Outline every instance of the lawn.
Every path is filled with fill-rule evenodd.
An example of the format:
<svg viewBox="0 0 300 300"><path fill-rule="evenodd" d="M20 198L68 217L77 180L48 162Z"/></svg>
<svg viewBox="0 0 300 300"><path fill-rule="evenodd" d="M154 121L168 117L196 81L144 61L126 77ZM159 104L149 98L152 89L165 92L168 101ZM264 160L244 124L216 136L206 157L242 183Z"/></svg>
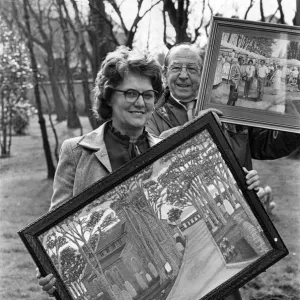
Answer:
<svg viewBox="0 0 300 300"><path fill-rule="evenodd" d="M10 158L0 159L1 184L0 191L0 300L17 300L21 299L40 300L50 299L40 288L35 277L35 265L16 232L48 211L52 189L52 181L47 179L47 172L40 131L36 117L34 117L26 135L13 137L12 154ZM299 197L300 187L300 161L284 158L274 161L254 161L255 167L259 172L263 183L271 186L274 192L274 199L277 205L271 218L291 253L288 256L246 285L242 290L245 299L280 299L293 300L300 299L300 201ZM65 122L56 124L56 129L61 143L67 137L79 135L79 130L68 130ZM91 131L87 118L81 118L84 132ZM51 143L54 149L54 137L48 125L48 134Z"/></svg>

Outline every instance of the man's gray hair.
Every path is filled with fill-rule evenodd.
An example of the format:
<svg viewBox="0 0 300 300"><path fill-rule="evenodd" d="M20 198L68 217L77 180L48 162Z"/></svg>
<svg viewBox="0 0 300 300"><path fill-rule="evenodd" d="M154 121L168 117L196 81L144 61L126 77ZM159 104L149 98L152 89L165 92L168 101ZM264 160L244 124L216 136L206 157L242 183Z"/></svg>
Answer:
<svg viewBox="0 0 300 300"><path fill-rule="evenodd" d="M183 49L195 51L198 54L199 58L199 64L201 68L203 65L203 58L201 54L199 49L194 44L186 42L183 43L177 44L172 47L168 52L164 60L164 68L169 66L169 59L171 54L176 50L179 49Z"/></svg>

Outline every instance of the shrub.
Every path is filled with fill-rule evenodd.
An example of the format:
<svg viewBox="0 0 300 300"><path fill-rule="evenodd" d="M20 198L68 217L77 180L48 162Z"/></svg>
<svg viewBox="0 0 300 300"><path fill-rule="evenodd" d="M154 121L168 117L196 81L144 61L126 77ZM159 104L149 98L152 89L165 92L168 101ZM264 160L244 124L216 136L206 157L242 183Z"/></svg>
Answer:
<svg viewBox="0 0 300 300"><path fill-rule="evenodd" d="M13 129L16 134L25 134L25 132L29 124L30 120L30 116L34 114L36 110L31 104L26 101L26 102L19 103L13 108L12 119L12 125Z"/></svg>
<svg viewBox="0 0 300 300"><path fill-rule="evenodd" d="M18 35L16 29L11 24L7 25L0 16L0 25L2 29L0 33L0 45L2 46L0 60L0 135L1 157L5 157L10 156L10 151L12 140L12 132L13 130L18 134L24 133L29 123L29 117L34 110L28 102L26 98L26 91L31 85L31 76L32 72L28 55L25 41L23 37Z"/></svg>

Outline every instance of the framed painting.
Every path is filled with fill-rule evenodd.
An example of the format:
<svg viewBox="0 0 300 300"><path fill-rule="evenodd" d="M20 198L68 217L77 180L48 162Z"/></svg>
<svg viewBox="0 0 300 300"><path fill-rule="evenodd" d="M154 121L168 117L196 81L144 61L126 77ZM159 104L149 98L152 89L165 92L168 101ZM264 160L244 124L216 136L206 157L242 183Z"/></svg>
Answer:
<svg viewBox="0 0 300 300"><path fill-rule="evenodd" d="M207 48L198 98L197 109L216 108L223 112L222 121L231 123L278 130L300 133L300 35L299 27L218 17L214 17L211 27L210 37Z"/></svg>
<svg viewBox="0 0 300 300"><path fill-rule="evenodd" d="M130 162L40 218L19 232L20 237L43 275L53 273L57 279L55 295L57 299L97 299L116 300L139 299L182 299L186 300L205 299L222 299L288 254L286 247L254 192L247 189L244 174L212 113L208 113L199 119L195 120Z"/></svg>

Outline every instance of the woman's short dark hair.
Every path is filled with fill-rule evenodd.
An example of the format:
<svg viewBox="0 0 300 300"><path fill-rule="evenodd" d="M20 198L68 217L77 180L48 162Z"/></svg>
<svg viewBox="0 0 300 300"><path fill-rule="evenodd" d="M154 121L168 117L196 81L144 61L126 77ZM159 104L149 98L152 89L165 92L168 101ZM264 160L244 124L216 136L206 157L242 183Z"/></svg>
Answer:
<svg viewBox="0 0 300 300"><path fill-rule="evenodd" d="M94 114L97 119L107 120L112 117L112 109L108 104L113 92L112 88L116 87L123 82L124 78L130 73L150 79L153 89L158 92L158 97L161 95L163 90L161 65L149 54L129 49L128 47L123 46L119 46L115 51L108 53L102 64L95 81L94 92L95 99L94 100L93 110Z"/></svg>
<svg viewBox="0 0 300 300"><path fill-rule="evenodd" d="M251 58L248 62L249 65L251 61L252 65L253 64L253 60Z"/></svg>

